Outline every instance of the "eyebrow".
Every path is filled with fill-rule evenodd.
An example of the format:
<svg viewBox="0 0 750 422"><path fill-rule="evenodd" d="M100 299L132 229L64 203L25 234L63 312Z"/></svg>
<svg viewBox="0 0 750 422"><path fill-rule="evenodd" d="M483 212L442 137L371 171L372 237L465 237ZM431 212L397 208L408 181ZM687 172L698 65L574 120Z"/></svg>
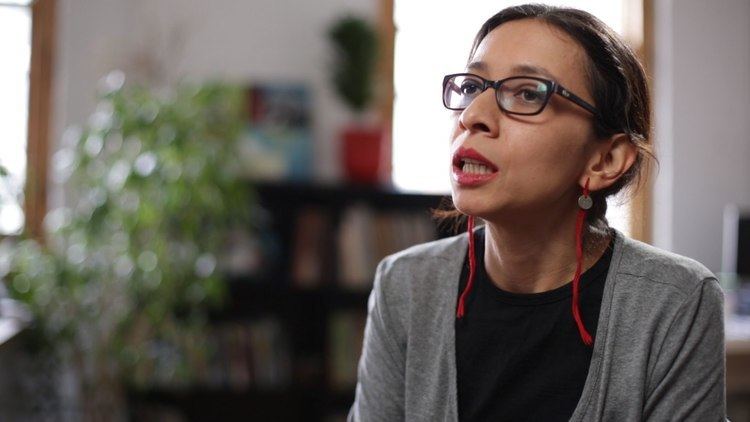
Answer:
<svg viewBox="0 0 750 422"><path fill-rule="evenodd" d="M512 67L511 70L512 74L517 75L538 75L545 76L556 81L558 79L550 72L543 67L529 64L520 64ZM476 61L470 63L467 67L468 70L482 71L486 72L488 69L486 62L480 61Z"/></svg>
<svg viewBox="0 0 750 422"><path fill-rule="evenodd" d="M479 61L468 63L467 70L474 70L485 71L487 70L487 66L485 62Z"/></svg>

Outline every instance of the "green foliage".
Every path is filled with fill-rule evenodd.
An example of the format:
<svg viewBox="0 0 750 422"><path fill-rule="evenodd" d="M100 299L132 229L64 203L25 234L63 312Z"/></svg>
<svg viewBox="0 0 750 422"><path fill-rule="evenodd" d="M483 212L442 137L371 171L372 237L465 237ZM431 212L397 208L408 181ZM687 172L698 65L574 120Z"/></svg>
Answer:
<svg viewBox="0 0 750 422"><path fill-rule="evenodd" d="M330 39L334 45L336 53L336 59L334 64L333 83L339 95L354 110L360 112L366 109L373 97L373 83L377 50L377 36L375 31L367 21L354 17L345 17L335 23L329 33Z"/></svg>
<svg viewBox="0 0 750 422"><path fill-rule="evenodd" d="M236 146L243 123L243 95L239 88L216 84L197 87L182 87L173 92L161 94L139 88L115 89L103 95L87 126L81 131L76 144L56 154L54 164L65 185L69 207L52 211L46 218L47 245L43 247L29 239L4 248L9 259L4 278L13 297L27 303L35 317L35 331L41 344L78 354L88 365L115 371L115 377L136 383L143 367L168 366L166 378L190 378L190 356L173 352L165 364L163 350L180 351L180 344L203 329L210 306L220 305L227 294L218 266L229 234L236 230L250 230L253 226L254 195L247 181L240 180Z"/></svg>

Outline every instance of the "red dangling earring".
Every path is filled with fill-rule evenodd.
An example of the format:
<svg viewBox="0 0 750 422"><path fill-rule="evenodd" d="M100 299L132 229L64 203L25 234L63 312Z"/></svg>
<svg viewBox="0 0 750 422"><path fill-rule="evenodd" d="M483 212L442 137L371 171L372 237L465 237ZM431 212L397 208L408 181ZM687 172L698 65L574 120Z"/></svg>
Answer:
<svg viewBox="0 0 750 422"><path fill-rule="evenodd" d="M589 179L587 179L583 191L582 195L579 196L578 201L579 208L576 223L576 234L575 232L577 266L572 285L573 290L572 307L572 313L582 340L588 347L594 343L592 337L586 329L581 316L579 306L579 286L583 262L583 230L588 210L592 207L593 201L589 195Z"/></svg>
<svg viewBox="0 0 750 422"><path fill-rule="evenodd" d="M575 237L576 239L576 251L577 265L573 283L572 313L580 334L582 340L587 346L591 346L593 342L592 336L587 331L582 320L579 308L579 286L583 261L583 250L582 239L583 229L587 214L588 209L592 207L593 201L589 195L589 179L587 179L582 194L578 199L579 210L577 216ZM474 219L472 215L468 217L467 231L469 243L468 247L469 251L469 274L467 284L459 299L457 314L457 318L462 318L465 314L465 301L473 285L476 269L476 265L474 239Z"/></svg>
<svg viewBox="0 0 750 422"><path fill-rule="evenodd" d="M465 299L468 295L473 285L475 274L476 261L475 257L474 236L474 216L468 216L467 230L469 242L469 274L467 284L459 299L457 314L457 318L462 318L465 313Z"/></svg>

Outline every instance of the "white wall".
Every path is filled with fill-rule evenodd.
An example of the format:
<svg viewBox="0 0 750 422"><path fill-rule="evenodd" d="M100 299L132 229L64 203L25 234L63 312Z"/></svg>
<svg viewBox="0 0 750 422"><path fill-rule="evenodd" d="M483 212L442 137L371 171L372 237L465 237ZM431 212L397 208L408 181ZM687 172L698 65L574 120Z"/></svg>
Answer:
<svg viewBox="0 0 750 422"><path fill-rule="evenodd" d="M256 1L215 0L211 2L195 0L60 0L58 8L58 44L55 77L53 137L58 142L66 126L83 123L94 107L96 81L113 68L126 68L134 78L144 77L143 56L164 67L161 77L169 82L182 77L199 80L220 77L241 82L259 80L301 81L309 84L314 98L315 173L318 180L335 179L339 173L335 143L337 129L347 114L329 89L327 65L330 56L325 30L338 15L351 11L375 18L378 0ZM662 167L655 187L654 244L697 259L716 272L720 269L722 209L727 202L750 205L750 5L749 0L654 0L656 11L655 106L657 143Z"/></svg>
<svg viewBox="0 0 750 422"><path fill-rule="evenodd" d="M662 164L655 191L654 226L654 243L658 246L695 258L715 272L721 269L722 211L726 203L750 204L750 0L724 0L713 2L701 0L655 0L656 35L655 86L656 134Z"/></svg>
<svg viewBox="0 0 750 422"><path fill-rule="evenodd" d="M58 5L58 41L54 82L53 142L58 144L66 127L84 124L94 107L97 81L111 70L119 68L126 70L130 78L138 80L155 76L163 81L172 82L182 78L197 80L222 78L237 82L268 81L303 82L310 87L313 100L315 174L318 180L335 179L339 173L336 144L338 127L348 118L346 111L330 89L329 76L330 51L326 33L329 25L339 16L351 12L375 20L379 0L318 0L314 1L262 0L246 1L226 0L59 0Z"/></svg>

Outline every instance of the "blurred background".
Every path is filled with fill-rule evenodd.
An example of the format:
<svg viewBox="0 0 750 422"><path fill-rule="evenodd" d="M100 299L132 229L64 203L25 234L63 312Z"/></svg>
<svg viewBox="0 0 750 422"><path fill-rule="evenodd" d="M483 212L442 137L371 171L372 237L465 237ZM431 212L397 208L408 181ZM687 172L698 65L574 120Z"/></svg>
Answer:
<svg viewBox="0 0 750 422"><path fill-rule="evenodd" d="M442 76L463 69L475 32L490 15L517 1L410 2L402 0L237 1L151 0L0 0L0 332L0 420L229 420L342 421L352 403L368 298L375 267L382 257L409 246L452 234L451 228L438 226L429 215L449 197L448 114L439 100ZM655 143L659 164L639 190L610 200L609 223L635 238L700 261L719 276L726 292L727 386L730 419L750 422L750 166L750 1L572 0L556 3L588 10L621 34L639 54L649 74L654 103Z"/></svg>

